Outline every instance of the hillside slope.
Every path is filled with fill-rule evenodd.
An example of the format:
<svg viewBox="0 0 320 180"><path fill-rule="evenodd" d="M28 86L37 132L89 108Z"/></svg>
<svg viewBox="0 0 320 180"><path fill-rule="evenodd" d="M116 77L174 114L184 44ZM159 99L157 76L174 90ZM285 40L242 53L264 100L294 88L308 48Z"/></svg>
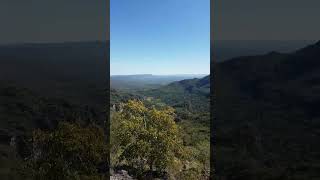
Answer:
<svg viewBox="0 0 320 180"><path fill-rule="evenodd" d="M181 80L182 81L177 81L161 87L157 89L148 90L140 93L146 96L149 96L160 99L169 105L178 108L187 108L189 112L194 112L198 111L203 112L209 112L210 82L210 76L206 76L206 77L199 79L198 78Z"/></svg>
<svg viewBox="0 0 320 180"><path fill-rule="evenodd" d="M319 87L320 81L320 42L288 54L273 52L263 55L234 58L228 61L217 64L216 71L217 119L215 123L217 127L217 145L217 166L216 171L219 178L232 177L244 177L248 179L278 179L288 179L292 178L307 179L320 176L316 170L318 166L320 147L317 142L319 138L320 120L320 115L316 108L320 106L320 91Z"/></svg>

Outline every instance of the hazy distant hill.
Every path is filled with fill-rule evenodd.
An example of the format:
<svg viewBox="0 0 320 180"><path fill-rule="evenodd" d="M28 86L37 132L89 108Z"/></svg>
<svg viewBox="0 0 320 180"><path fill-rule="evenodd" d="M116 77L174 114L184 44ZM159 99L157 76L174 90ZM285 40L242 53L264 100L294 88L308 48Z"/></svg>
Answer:
<svg viewBox="0 0 320 180"><path fill-rule="evenodd" d="M267 53L271 51L277 51L283 53L288 53L297 50L302 47L306 46L306 45L314 43L314 41L308 40L252 40L215 40L212 45L214 53L213 58L219 62L231 59L236 57L243 56L250 56L259 54L263 54Z"/></svg>
<svg viewBox="0 0 320 180"><path fill-rule="evenodd" d="M101 101L100 94L96 97L96 91L100 91L102 94L106 85L107 67L109 48L105 42L77 42L73 43L63 43L41 44L30 44L14 45L0 46L0 73L1 71L0 81L32 89L34 91L43 95L58 96L62 96L66 98L72 98L77 100L80 97L86 98L89 103L93 98L96 100Z"/></svg>
<svg viewBox="0 0 320 180"><path fill-rule="evenodd" d="M167 92L172 91L176 93L187 94L197 94L205 96L208 96L210 92L210 76L206 76L202 78L185 79L180 81L173 82L169 84L158 89L160 91Z"/></svg>
<svg viewBox="0 0 320 180"><path fill-rule="evenodd" d="M237 57L217 64L215 86L217 97L216 109L217 117L215 122L217 139L216 150L216 171L219 178L228 177L241 177L245 179L312 179L312 177L320 177L318 169L319 165L320 149L318 142L320 135L320 114L317 109L320 105L320 42L290 53L283 53L273 52L262 55Z"/></svg>
<svg viewBox="0 0 320 180"><path fill-rule="evenodd" d="M288 100L292 101L295 100L294 104L298 105L300 100L303 105L307 105L305 101L307 96L311 96L314 101L317 96L320 96L320 92L317 87L320 82L320 42L314 44L289 54L285 54L274 52L259 56L252 56L235 58L218 65L218 69L219 77L223 78L226 81L221 84L229 83L233 85L239 93L250 95L257 100L263 100L260 98L272 98L272 100Z"/></svg>
<svg viewBox="0 0 320 180"><path fill-rule="evenodd" d="M170 83L175 81L179 81L185 79L195 78L200 77L204 77L205 75L192 74L180 75L161 75L143 74L139 74L137 75L115 75L111 76L111 84L112 88L119 89L135 89L152 88L156 88Z"/></svg>

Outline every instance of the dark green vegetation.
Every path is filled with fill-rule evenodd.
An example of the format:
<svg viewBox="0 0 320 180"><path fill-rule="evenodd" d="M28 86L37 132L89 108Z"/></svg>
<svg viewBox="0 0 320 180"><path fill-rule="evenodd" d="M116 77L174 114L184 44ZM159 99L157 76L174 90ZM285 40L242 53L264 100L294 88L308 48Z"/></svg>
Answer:
<svg viewBox="0 0 320 180"><path fill-rule="evenodd" d="M210 165L209 160L210 121L209 112L209 103L210 97L209 93L210 85L209 75L200 79L188 79L171 83L154 89L136 90L111 90L111 108L114 115L111 123L116 124L121 120L117 120L118 114L126 113L121 104L131 99L139 99L148 108L155 108L159 110L159 113L164 113L162 109L168 106L173 107L174 113L174 121L181 131L177 132L182 144L183 154L184 158L178 155L175 156L176 159L175 164L170 162L167 166L157 170L153 169L154 173L158 174L164 171L165 174L180 179L204 179L208 178L209 169ZM124 168L118 166L130 166L127 168L133 175L140 171L136 170L131 170L134 168L132 164L124 162L117 158L113 159L113 168ZM119 152L114 151L111 157L116 157ZM115 147L117 143L111 145ZM140 128L135 131L139 132ZM110 126L115 128L118 126ZM175 147L179 147L177 144Z"/></svg>
<svg viewBox="0 0 320 180"><path fill-rule="evenodd" d="M258 56L251 56L235 58L216 65L216 74L215 87L217 100L216 105L217 116L215 121L216 133L216 167L217 179L262 179L279 179L283 180L290 179L319 179L320 155L319 135L320 125L320 116L318 107L320 106L320 42L294 52L286 54L274 52Z"/></svg>
<svg viewBox="0 0 320 180"><path fill-rule="evenodd" d="M0 120L1 126L0 133L1 137L0 174L1 179L22 179L31 178L50 179L59 175L60 179L69 179L73 177L80 177L84 179L100 178L108 173L108 168L100 165L107 162L106 156L100 151L106 137L99 133L104 126L106 118L106 70L108 46L101 42L83 42L79 43L35 44L4 46L0 47ZM33 135L36 130L40 130L42 139L38 139ZM88 161L94 160L90 164L78 160L80 159ZM88 146L80 146L86 141ZM39 151L44 153L36 155ZM57 159L57 154L61 155Z"/></svg>
<svg viewBox="0 0 320 180"><path fill-rule="evenodd" d="M163 86L157 89L148 90L144 91L139 91L139 93L144 95L148 97L149 96L158 99L160 99L167 104L176 108L182 109L192 113L193 112L208 112L209 107L210 85L210 76L205 77L200 79L194 78L196 79L188 79L171 83L167 86Z"/></svg>
<svg viewBox="0 0 320 180"><path fill-rule="evenodd" d="M57 128L53 131L34 130L31 143L33 148L31 156L25 161L22 168L23 170L21 174L23 174L24 178L37 179L53 179L51 180L60 179L107 179L107 168L108 156L109 156L107 144L105 142L105 138L103 129L96 126L91 125L84 127L76 123L61 122Z"/></svg>

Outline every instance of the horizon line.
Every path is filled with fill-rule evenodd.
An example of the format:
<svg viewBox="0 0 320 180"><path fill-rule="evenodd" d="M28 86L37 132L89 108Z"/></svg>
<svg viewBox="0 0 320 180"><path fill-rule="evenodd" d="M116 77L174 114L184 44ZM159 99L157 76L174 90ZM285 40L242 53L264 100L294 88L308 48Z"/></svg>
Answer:
<svg viewBox="0 0 320 180"><path fill-rule="evenodd" d="M31 42L33 41L17 42L10 42L0 43L1 46L6 45L20 45L37 44L57 44L70 43L74 43L93 42L106 42L110 41L110 39L107 39L103 40L75 40L57 41L37 41ZM214 39L210 41L319 41L319 39Z"/></svg>
<svg viewBox="0 0 320 180"><path fill-rule="evenodd" d="M50 44L57 44L74 43L83 43L87 42L85 43L100 42L107 42L111 40L68 40L66 41L42 41L26 42L14 42L0 43L0 46L13 45L33 45Z"/></svg>
<svg viewBox="0 0 320 180"><path fill-rule="evenodd" d="M159 74L143 73L139 73L137 74L110 74L110 76L127 76L142 75L146 75L161 76L175 76L173 75L177 76L190 75L210 75L210 73L190 73L174 74Z"/></svg>

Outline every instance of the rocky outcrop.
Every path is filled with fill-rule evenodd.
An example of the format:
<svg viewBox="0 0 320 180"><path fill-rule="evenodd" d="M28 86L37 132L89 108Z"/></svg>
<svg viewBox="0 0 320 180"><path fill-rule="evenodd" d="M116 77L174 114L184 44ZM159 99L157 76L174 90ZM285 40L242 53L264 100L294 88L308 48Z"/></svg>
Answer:
<svg viewBox="0 0 320 180"><path fill-rule="evenodd" d="M121 170L117 172L111 176L110 175L110 180L134 180L134 178L133 178L129 175L127 171L123 170Z"/></svg>

